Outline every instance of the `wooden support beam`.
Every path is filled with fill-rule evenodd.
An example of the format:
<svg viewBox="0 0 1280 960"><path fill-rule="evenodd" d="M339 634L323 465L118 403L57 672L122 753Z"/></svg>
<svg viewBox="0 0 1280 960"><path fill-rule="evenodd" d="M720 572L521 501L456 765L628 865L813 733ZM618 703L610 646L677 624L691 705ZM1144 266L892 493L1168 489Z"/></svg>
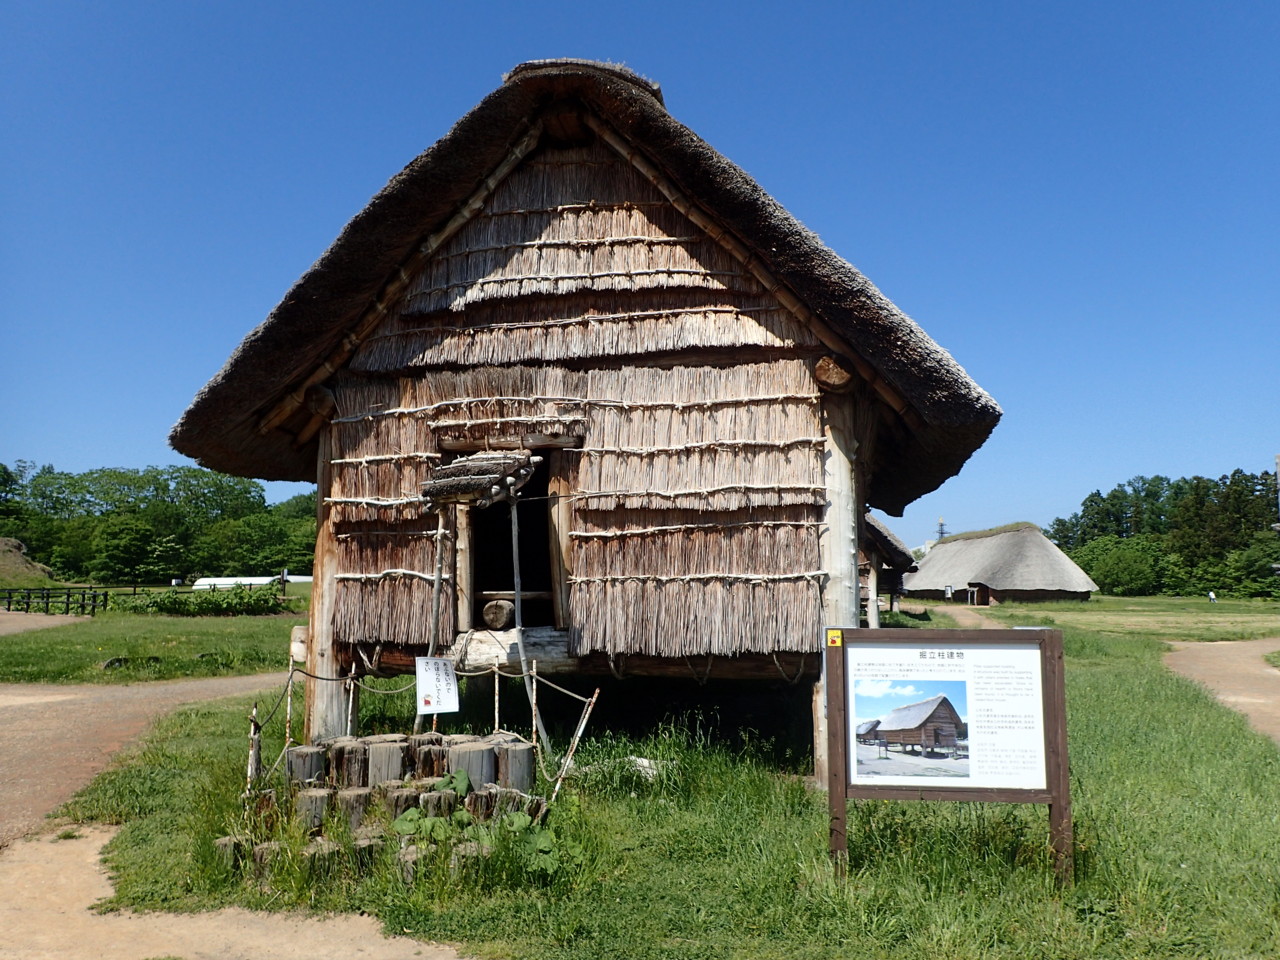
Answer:
<svg viewBox="0 0 1280 960"><path fill-rule="evenodd" d="M828 394L823 396L824 476L827 497L819 540L821 565L828 575L822 591L823 622L827 626L857 626L859 609L858 550L857 526L859 509L855 477L857 442L854 436L853 396ZM829 770L827 751L827 694L825 677L815 685L813 704L815 775L818 783L826 783Z"/></svg>
<svg viewBox="0 0 1280 960"><path fill-rule="evenodd" d="M336 590L334 576L337 571L337 546L331 514L332 506L323 494L331 488L333 469L331 462L331 431L325 429L320 435L317 472L318 488L322 493L317 499L317 530L306 666L307 672L313 676L306 677L304 739L308 744L347 733L347 701L343 683L314 679L314 677L331 678L342 676L344 663L333 636L334 611Z"/></svg>
<svg viewBox="0 0 1280 960"><path fill-rule="evenodd" d="M570 448L583 446L583 437L558 434L546 434L530 433L517 436L494 437L477 440L465 438L439 438L438 443L439 449L446 452L475 452L485 450L534 450L550 448Z"/></svg>

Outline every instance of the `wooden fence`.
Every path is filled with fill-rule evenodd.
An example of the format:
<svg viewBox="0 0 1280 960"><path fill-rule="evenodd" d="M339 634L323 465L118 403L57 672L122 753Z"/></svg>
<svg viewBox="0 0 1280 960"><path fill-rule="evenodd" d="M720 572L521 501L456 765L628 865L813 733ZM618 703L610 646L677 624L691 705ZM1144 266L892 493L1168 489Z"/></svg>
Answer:
<svg viewBox="0 0 1280 960"><path fill-rule="evenodd" d="M96 591L87 589L57 588L21 588L0 589L0 602L6 612L58 614L95 615L98 611L107 609L108 595L107 591Z"/></svg>

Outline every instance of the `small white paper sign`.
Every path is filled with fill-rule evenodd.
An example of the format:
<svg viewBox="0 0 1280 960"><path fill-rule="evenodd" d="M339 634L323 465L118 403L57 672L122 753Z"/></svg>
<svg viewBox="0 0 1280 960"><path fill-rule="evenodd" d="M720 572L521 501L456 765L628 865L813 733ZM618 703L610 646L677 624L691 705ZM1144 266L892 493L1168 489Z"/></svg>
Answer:
<svg viewBox="0 0 1280 960"><path fill-rule="evenodd" d="M445 658L416 657L416 676L417 714L432 714L457 712L459 708L458 688L452 660Z"/></svg>

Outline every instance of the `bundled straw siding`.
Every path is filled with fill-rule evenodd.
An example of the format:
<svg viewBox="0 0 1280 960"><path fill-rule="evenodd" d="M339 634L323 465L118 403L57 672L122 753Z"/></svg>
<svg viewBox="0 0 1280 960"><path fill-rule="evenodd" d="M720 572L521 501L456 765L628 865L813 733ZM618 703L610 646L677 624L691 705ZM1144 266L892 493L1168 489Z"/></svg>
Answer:
<svg viewBox="0 0 1280 960"><path fill-rule="evenodd" d="M534 156L500 185L482 211L449 241L407 289L399 312L361 345L350 364L353 371L404 371L451 364L489 364L672 352L708 347L817 348L813 334L761 290L758 281L714 241L670 205L629 163L600 143L587 148L548 150ZM529 310L530 299L538 298L538 310Z"/></svg>
<svg viewBox="0 0 1280 960"><path fill-rule="evenodd" d="M394 524L388 523L338 524L336 530L338 572L331 588L336 591L334 639L350 643L392 643L406 645L429 645L431 638L432 587L435 575L436 516L421 517L414 523ZM452 512L446 512L443 545L444 554L439 603L439 641L443 646L452 643L455 623L454 586L455 559Z"/></svg>
<svg viewBox="0 0 1280 960"><path fill-rule="evenodd" d="M572 648L577 655L598 651L614 654L635 653L661 656L732 655L745 652L802 651L812 650L819 627L821 573L818 543L819 512L812 508L792 508L763 515L758 511L713 515L697 511L662 513L624 510L584 515L587 525L601 528L571 533L573 578L571 592Z"/></svg>
<svg viewBox="0 0 1280 960"><path fill-rule="evenodd" d="M459 309L482 301L568 293L683 288L760 292L759 285L725 250L692 225L623 158L601 143L587 148L546 150L529 159L497 188L482 213L470 221L434 258L407 292L405 312L413 315Z"/></svg>
<svg viewBox="0 0 1280 960"><path fill-rule="evenodd" d="M418 490L432 469L464 450L557 436L563 449L554 488L570 499L554 512L568 546L569 626L573 651L675 656L809 650L818 637L821 581L818 528L824 497L821 397L810 369L818 341L735 260L673 207L621 157L601 144L536 152L495 189L482 209L408 281L399 311L384 320L330 385L336 398L328 504L340 534L336 637L425 645L434 559L433 516L424 516ZM441 624L455 623L453 579L442 585ZM453 576L453 548L446 539L445 569ZM658 365L663 354L682 360Z"/></svg>

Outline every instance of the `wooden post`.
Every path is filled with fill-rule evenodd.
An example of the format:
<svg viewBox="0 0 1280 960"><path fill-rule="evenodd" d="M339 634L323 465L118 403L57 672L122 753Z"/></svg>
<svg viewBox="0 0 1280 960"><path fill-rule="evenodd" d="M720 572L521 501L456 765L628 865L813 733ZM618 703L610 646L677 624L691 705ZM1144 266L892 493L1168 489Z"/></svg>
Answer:
<svg viewBox="0 0 1280 960"><path fill-rule="evenodd" d="M327 428L320 431L317 478L317 535L306 669L309 674L305 686L305 715L304 740L310 743L343 735L347 730L347 704L343 684L313 677L334 678L342 676L343 671L333 635L336 583L337 542L332 528L331 507L325 500L332 495L332 430Z"/></svg>
<svg viewBox="0 0 1280 960"><path fill-rule="evenodd" d="M867 606L867 628L880 628L878 601L879 592L878 583L879 559L873 551L870 556L867 596L866 600Z"/></svg>
<svg viewBox="0 0 1280 960"><path fill-rule="evenodd" d="M846 677L844 640L843 631L828 628L824 652L824 673L829 705L827 750L828 754L827 786L830 823L830 852L838 876L844 876L847 862L847 792L849 781L848 758L848 743L842 741L848 730Z"/></svg>
<svg viewBox="0 0 1280 960"><path fill-rule="evenodd" d="M471 530L471 508L465 504L458 504L453 506L455 525L454 552L455 602L456 626L458 631L464 633L473 627L473 576Z"/></svg>
<svg viewBox="0 0 1280 960"><path fill-rule="evenodd" d="M571 542L569 536L572 526L572 487L568 473L569 458L559 450L548 453L548 496L552 499L548 510L549 538L551 546L551 564L554 622L559 629L567 629L569 622L569 578L571 574Z"/></svg>
<svg viewBox="0 0 1280 960"><path fill-rule="evenodd" d="M858 614L857 533L858 502L855 479L855 453L857 448L853 424L853 396L824 394L822 398L824 439L824 478L827 497L820 537L821 566L828 574L822 593L822 613L825 626L856 626ZM815 686L813 700L815 778L819 784L826 784L828 779L826 696L826 660L824 656L823 676Z"/></svg>
<svg viewBox="0 0 1280 960"><path fill-rule="evenodd" d="M1074 846L1067 750L1065 715L1065 671L1061 632L1054 631L1045 642L1043 680L1044 696L1048 701L1046 715L1061 719L1052 727L1046 747L1049 781L1047 785L1054 798L1049 805L1050 844L1055 854L1055 872L1059 883L1070 885L1074 878Z"/></svg>

